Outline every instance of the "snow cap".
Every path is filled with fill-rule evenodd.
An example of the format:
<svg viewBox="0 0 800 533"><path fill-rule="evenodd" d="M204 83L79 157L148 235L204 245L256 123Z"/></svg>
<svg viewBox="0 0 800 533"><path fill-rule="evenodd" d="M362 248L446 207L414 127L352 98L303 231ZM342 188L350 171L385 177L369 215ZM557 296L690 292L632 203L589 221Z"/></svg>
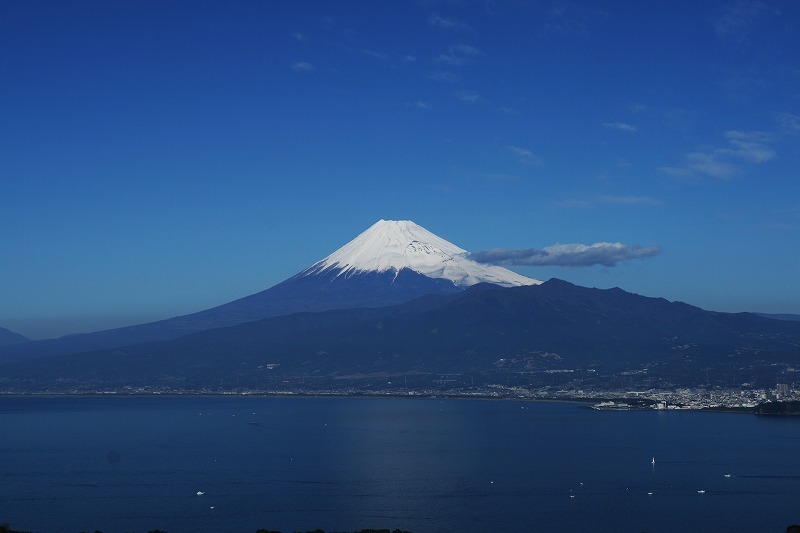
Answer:
<svg viewBox="0 0 800 533"><path fill-rule="evenodd" d="M336 270L339 276L348 276L358 273L396 271L407 268L428 277L446 279L458 286L468 286L483 282L506 286L534 285L542 282L523 276L498 266L478 263L469 259L467 251L441 238L410 220L379 220L356 238L308 269L307 275Z"/></svg>

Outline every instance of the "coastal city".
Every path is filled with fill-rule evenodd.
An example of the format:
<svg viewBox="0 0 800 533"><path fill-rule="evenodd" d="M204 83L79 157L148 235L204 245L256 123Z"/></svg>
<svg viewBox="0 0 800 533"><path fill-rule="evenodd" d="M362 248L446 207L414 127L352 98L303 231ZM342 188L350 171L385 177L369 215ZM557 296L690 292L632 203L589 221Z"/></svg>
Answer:
<svg viewBox="0 0 800 533"><path fill-rule="evenodd" d="M523 401L562 401L579 403L596 410L696 410L746 412L758 412L766 406L785 406L778 409L774 414L794 414L800 401L800 391L791 389L787 384L780 383L773 389L754 389L707 387L688 387L671 390L661 389L636 390L632 389L578 390L548 386L536 388L495 384L467 386L417 388L395 387L352 386L341 388L293 387L265 389L252 389L246 388L225 390L207 388L135 387L127 386L117 389L89 389L85 388L59 391L40 391L34 394L44 396L85 395L108 396L128 395L189 396L272 396L295 397L311 396L324 397L392 397L424 398L518 400ZM14 391L2 391L0 394L19 394Z"/></svg>

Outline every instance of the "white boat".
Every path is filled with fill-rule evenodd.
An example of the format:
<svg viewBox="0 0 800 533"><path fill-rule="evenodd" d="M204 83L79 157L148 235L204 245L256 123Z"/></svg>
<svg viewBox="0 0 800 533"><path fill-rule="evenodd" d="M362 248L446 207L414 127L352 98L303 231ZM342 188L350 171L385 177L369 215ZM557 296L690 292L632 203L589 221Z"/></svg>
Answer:
<svg viewBox="0 0 800 533"><path fill-rule="evenodd" d="M197 496L201 496L205 494L203 493L205 492L199 491L195 494L197 494Z"/></svg>
<svg viewBox="0 0 800 533"><path fill-rule="evenodd" d="M700 494L705 494L706 491L704 490L698 490L697 493Z"/></svg>
<svg viewBox="0 0 800 533"><path fill-rule="evenodd" d="M731 474L725 474L724 477L726 478L730 478L731 476Z"/></svg>
<svg viewBox="0 0 800 533"><path fill-rule="evenodd" d="M653 457L651 461L651 464L654 465L656 463L654 457Z"/></svg>

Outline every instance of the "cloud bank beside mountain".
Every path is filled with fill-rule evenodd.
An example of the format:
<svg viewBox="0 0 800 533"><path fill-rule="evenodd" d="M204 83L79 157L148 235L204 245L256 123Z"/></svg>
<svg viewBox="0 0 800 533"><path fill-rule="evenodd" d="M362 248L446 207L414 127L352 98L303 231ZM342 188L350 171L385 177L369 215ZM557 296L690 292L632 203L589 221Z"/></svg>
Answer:
<svg viewBox="0 0 800 533"><path fill-rule="evenodd" d="M556 266L585 267L597 265L612 267L623 261L646 258L658 255L661 251L660 246L649 246L627 245L617 242L600 242L589 245L575 243L569 244L557 244L541 249L532 248L524 249L514 249L496 248L471 253L469 257L478 262L506 266Z"/></svg>

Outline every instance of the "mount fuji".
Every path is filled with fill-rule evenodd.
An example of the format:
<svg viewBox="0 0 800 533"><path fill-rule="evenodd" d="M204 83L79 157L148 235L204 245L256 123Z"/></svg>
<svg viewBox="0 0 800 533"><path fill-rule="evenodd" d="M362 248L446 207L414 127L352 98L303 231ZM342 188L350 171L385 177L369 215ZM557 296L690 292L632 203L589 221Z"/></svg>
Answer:
<svg viewBox="0 0 800 533"><path fill-rule="evenodd" d="M746 382L766 388L783 368L787 377L800 362L800 322L774 320L747 313L733 314L706 311L684 303L632 294L619 289L591 289L555 279L542 283L501 268L471 262L467 252L410 221L379 221L351 242L291 278L267 290L206 311L149 324L53 340L30 342L1 348L6 357L0 361L0 384L14 391L113 391L139 389L215 391L250 390L357 390L366 386L386 387L399 380L418 390L430 390L458 379L461 385L554 386L569 384L579 389L620 385L619 376L636 376L636 385L648 388L709 385L726 387Z"/></svg>
<svg viewBox="0 0 800 533"><path fill-rule="evenodd" d="M441 280L444 286L466 287L480 283L488 283L507 287L540 284L540 281L520 275L501 267L478 263L467 258L468 252L441 238L411 221L392 221L380 220L353 240L299 275L303 277L316 275L335 274L336 279L343 277L347 278L367 273L392 273L394 283L404 270L408 273L412 272L433 280Z"/></svg>
<svg viewBox="0 0 800 533"><path fill-rule="evenodd" d="M122 346L137 343L173 339L190 333L299 312L381 307L406 302L427 294L453 294L482 282L504 287L539 285L541 281L523 276L501 267L478 263L468 258L468 252L411 221L380 220L354 239L323 259L292 277L264 291L206 310L155 322L90 333L0 347L0 356L6 359L49 356Z"/></svg>

